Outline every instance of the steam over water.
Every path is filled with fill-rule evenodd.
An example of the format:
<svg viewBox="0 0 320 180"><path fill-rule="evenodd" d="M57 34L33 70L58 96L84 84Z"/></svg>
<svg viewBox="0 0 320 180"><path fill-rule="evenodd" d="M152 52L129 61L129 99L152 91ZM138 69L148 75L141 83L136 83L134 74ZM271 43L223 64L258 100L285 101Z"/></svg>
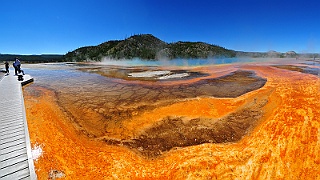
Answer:
<svg viewBox="0 0 320 180"><path fill-rule="evenodd" d="M30 65L24 64L23 67L27 73L33 76L36 80L35 84L48 87L56 90L60 91L65 88L72 90L73 88L77 89L81 87L80 89L85 89L85 87L95 88L100 89L99 86L104 86L109 84L113 82L114 78L106 78L94 73L89 73L77 70L79 68L83 67L85 66L80 64L66 63L54 63L50 64ZM95 65L84 65L87 67L96 67L100 65L107 65L125 67L143 66L147 67L152 66L156 67L159 66L200 66L211 65L226 64L248 62L254 62L258 59L240 58L222 58L220 59L181 59L154 61L147 61L138 59L130 60L120 60L118 61L105 59L105 60ZM260 59L257 61L267 61L267 59Z"/></svg>
<svg viewBox="0 0 320 180"><path fill-rule="evenodd" d="M269 59L265 59L239 58L221 58L213 59L215 58L209 59L181 59L165 60L151 61L147 61L139 59L127 60L119 60L119 61L107 59L105 58L101 63L101 64L110 65L117 65L124 66L122 65L129 66L196 66L213 65L224 64L241 63L250 62L261 61L265 61Z"/></svg>
<svg viewBox="0 0 320 180"><path fill-rule="evenodd" d="M113 69L118 72L122 71L124 66L128 68L138 66L145 67L144 70L152 69L155 73L158 72L166 72L164 79L168 76L168 70L162 71L157 71L153 68L160 66L162 67L181 66L200 66L222 64L226 64L257 61L256 59L225 58L223 59L178 59L167 61L145 61L140 59L115 61L110 60L106 60L100 63L93 65L85 65L69 63L55 63L51 64L29 65L23 65L25 71L36 79L34 85L45 86L58 92L62 92L65 90L70 93L75 93L96 91L99 94L107 89L116 85L121 86L117 79L120 77L114 76L105 77L100 75L102 73L97 73L97 67L107 67L104 72L108 72ZM133 73L124 74L129 77L138 76L139 72L132 71ZM182 71L181 75L170 75L173 77L185 77L187 73ZM82 68L93 68L91 70L78 71ZM259 61L266 61L266 59L260 60Z"/></svg>

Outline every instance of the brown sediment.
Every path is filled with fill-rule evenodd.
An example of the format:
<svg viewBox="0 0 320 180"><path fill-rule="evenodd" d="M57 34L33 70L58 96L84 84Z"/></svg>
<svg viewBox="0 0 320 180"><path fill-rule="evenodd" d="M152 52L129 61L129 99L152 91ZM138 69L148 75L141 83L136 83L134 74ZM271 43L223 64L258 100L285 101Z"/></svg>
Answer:
<svg viewBox="0 0 320 180"><path fill-rule="evenodd" d="M291 70L292 71L303 72L303 68L298 66L290 65L275 65L272 67L276 67L282 69Z"/></svg>
<svg viewBox="0 0 320 180"><path fill-rule="evenodd" d="M149 158L153 158L159 156L175 147L181 147L192 146L207 143L222 143L235 142L240 141L242 137L248 133L262 120L264 115L263 108L268 102L268 95L262 95L254 99L242 108L223 117L217 119L201 118L196 118L192 119L185 117L173 117L169 116L155 123L149 128L142 130L142 133L137 138L120 140L110 139L105 138L103 139L107 144L114 145L123 145ZM276 107L276 103L272 109L267 110L271 111Z"/></svg>
<svg viewBox="0 0 320 180"><path fill-rule="evenodd" d="M196 118L192 119L184 117L174 117L170 116L157 119L158 122L149 119L148 122L152 125L146 126L146 129L140 128L138 133L132 133L137 137L126 138L131 136L115 136L121 140L113 139L110 132L104 138L100 138L108 144L125 146L149 158L156 157L175 147L183 147L197 145L205 143L219 143L234 142L238 141L252 129L262 117L265 113L261 110L268 101L267 96L255 98L250 104L235 112L231 113L225 117L212 119L206 118ZM198 87L199 92L203 92L208 91L207 96L220 97L237 97L253 90L259 89L265 84L266 80L262 78L255 76L254 72L250 71L236 71L221 77L201 80L193 84L184 85L180 92L192 87ZM127 133L120 133L124 135L131 131L124 127L127 131ZM141 119L134 120L142 123ZM200 96L204 94L197 94L192 94ZM114 130L107 129L109 132ZM168 103L166 106L170 106ZM173 95L174 91L171 92Z"/></svg>
<svg viewBox="0 0 320 180"><path fill-rule="evenodd" d="M275 65L272 67L278 67L276 68L284 69L288 70L295 71L303 73L315 75L319 75L320 71L320 69L318 68L314 68L306 66L302 66L288 65Z"/></svg>
<svg viewBox="0 0 320 180"><path fill-rule="evenodd" d="M33 148L41 147L42 153L40 157L34 161L39 179L48 179L53 172L63 172L64 179L224 179L319 179L320 159L320 95L320 81L318 77L292 71L284 71L274 67L266 66L242 66L241 69L255 71L258 75L268 79L264 87L235 98L213 98L205 96L176 101L136 114L124 121L118 122L105 128L109 131L101 138L88 138L81 133L57 103L57 95L48 89L37 86L36 83L24 88L24 94L30 135ZM241 119L251 118L251 114L256 117L252 125L234 122L241 127L249 127L246 131L250 133L240 137L241 133L236 134L240 140L229 143L207 143L179 148L172 148L161 156L153 159L141 158L142 148L138 147L135 153L126 146L114 145L108 145L100 140L109 137L125 142L122 138L132 140L147 136L154 137L161 137L167 133L172 133L177 138L178 126L182 126L180 132L187 137L191 127L193 133L198 130L219 127L213 125L222 121L235 121ZM78 112L81 119L82 110L94 109L86 115L96 118L95 113L99 114L99 109L94 107L80 108L79 104L74 104L74 112ZM73 94L64 94L63 90L58 93L59 99ZM202 134L198 133L201 138L213 132L213 130ZM221 126L222 130L229 130L228 126ZM72 107L73 101L71 103L63 107ZM217 139L221 141L229 140L228 138ZM77 98L70 98L64 101L79 99ZM230 117L242 116L234 120ZM245 132L243 128L239 128L239 132ZM101 101L104 94L98 97ZM192 128L194 124L198 128ZM226 137L230 137L228 133Z"/></svg>
<svg viewBox="0 0 320 180"><path fill-rule="evenodd" d="M202 79L194 83L186 84L181 84L166 86L159 84L155 84L151 85L147 84L124 83L115 83L110 85L101 91L92 89L88 99L81 94L70 91L63 93L58 93L59 104L64 110L74 121L79 129L84 132L87 136L97 138L105 136L116 138L128 138L125 136L120 137L119 134L129 134L130 132L114 134L113 127L122 127L122 129L128 129L122 126L124 121L130 120L135 117L138 117L145 112L153 110L160 107L169 106L180 101L192 98L203 97L237 97L246 93L260 88L266 83L266 79L255 76L254 71L236 71L229 74L218 78ZM103 101L98 98L91 98L95 96L108 97ZM94 105L97 108L89 108ZM142 121L138 119L135 121Z"/></svg>

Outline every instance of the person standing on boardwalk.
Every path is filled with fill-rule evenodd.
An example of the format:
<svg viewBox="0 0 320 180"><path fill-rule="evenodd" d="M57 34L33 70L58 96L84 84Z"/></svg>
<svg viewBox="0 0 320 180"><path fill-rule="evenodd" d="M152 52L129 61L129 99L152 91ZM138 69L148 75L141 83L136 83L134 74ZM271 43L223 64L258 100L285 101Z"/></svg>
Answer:
<svg viewBox="0 0 320 180"><path fill-rule="evenodd" d="M9 75L9 63L6 61L5 63L6 75Z"/></svg>
<svg viewBox="0 0 320 180"><path fill-rule="evenodd" d="M15 75L17 75L17 71L16 60L13 62L13 66L15 70Z"/></svg>
<svg viewBox="0 0 320 180"><path fill-rule="evenodd" d="M20 70L21 66L21 64L19 59L17 58L16 58L13 64L13 66L15 69L15 75L19 75L17 74L21 72L21 68Z"/></svg>

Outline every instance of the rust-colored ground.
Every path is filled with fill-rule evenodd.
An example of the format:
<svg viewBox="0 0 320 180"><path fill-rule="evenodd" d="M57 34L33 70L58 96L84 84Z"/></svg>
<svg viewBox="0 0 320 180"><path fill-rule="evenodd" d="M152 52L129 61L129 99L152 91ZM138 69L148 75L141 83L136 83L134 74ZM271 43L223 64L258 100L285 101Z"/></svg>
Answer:
<svg viewBox="0 0 320 180"><path fill-rule="evenodd" d="M41 154L35 161L36 170L39 179L47 179L61 176L65 179L215 179L320 179L320 81L318 76L278 68L265 65L261 66L248 65L239 67L243 71L253 71L259 76L268 80L262 88L234 98L214 98L206 96L196 97L183 97L176 101L169 101L165 98L155 101L157 105L144 109L125 106L111 112L117 112L122 119L109 117L114 123L105 123L100 119L107 113L106 109L86 110L75 104L72 110L72 103L77 97L67 99L67 94L61 95L41 86L26 86L24 95L32 147ZM205 73L209 73L211 78L225 75L238 68L228 67L226 71L217 73L219 68L212 67L199 69ZM198 83L194 78L183 82L189 84ZM161 142L153 140L159 138L163 141L162 147L154 147ZM120 113L125 112L131 113L127 117ZM147 149L158 148L158 153ZM91 116L91 123L84 123L85 119L90 120ZM193 140L202 142L187 144ZM114 146L109 143L110 139L114 140ZM173 82L166 82L161 85L171 84ZM125 108L132 109L126 112Z"/></svg>

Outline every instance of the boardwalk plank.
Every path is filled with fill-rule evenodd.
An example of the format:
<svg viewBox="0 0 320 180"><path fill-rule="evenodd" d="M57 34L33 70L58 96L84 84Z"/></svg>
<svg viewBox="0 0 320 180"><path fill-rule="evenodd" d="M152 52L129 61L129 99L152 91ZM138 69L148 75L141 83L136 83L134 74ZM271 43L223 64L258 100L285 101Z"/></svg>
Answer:
<svg viewBox="0 0 320 180"><path fill-rule="evenodd" d="M0 149L1 151L11 147L15 147L15 146L20 144L25 143L25 139L23 138L21 138L17 140L12 142L13 141L9 142L8 142L4 144L0 144Z"/></svg>
<svg viewBox="0 0 320 180"><path fill-rule="evenodd" d="M19 144L18 144L15 146L10 147L5 149L1 151L1 157L4 156L6 156L8 154L13 153L21 149L25 149L26 152L27 150L25 144L26 143L21 143Z"/></svg>
<svg viewBox="0 0 320 180"><path fill-rule="evenodd" d="M26 148L22 147L21 149L15 149L14 151L7 154L1 155L0 158L0 162L6 161L13 158L22 155L20 154L25 154L26 152Z"/></svg>
<svg viewBox="0 0 320 180"><path fill-rule="evenodd" d="M4 146L11 142L15 142L25 138L25 134L19 134L21 135L11 137L3 140L0 142L0 145L4 145Z"/></svg>
<svg viewBox="0 0 320 180"><path fill-rule="evenodd" d="M5 178L5 177L13 179L18 179L17 175L20 174L19 171L22 171L24 175L25 174L27 175L29 173L27 159L26 160L22 160L17 162L12 166L8 166L4 168L0 169L0 174L1 174L0 178Z"/></svg>
<svg viewBox="0 0 320 180"><path fill-rule="evenodd" d="M23 130L24 124L19 123L19 124L16 125L16 127L10 127L4 128L0 130L0 134L4 134L9 133L13 131L16 131Z"/></svg>
<svg viewBox="0 0 320 180"><path fill-rule="evenodd" d="M11 127L11 129L7 129L5 132L5 130L0 132L1 140L3 140L3 136L4 138L7 134L8 135L20 132L24 132L23 129L25 127L21 126L20 128L18 127Z"/></svg>
<svg viewBox="0 0 320 180"><path fill-rule="evenodd" d="M9 133L2 135L1 134L0 141L1 142L3 140L12 138L13 137L19 136L20 135L24 135L24 132L17 131L15 132Z"/></svg>

